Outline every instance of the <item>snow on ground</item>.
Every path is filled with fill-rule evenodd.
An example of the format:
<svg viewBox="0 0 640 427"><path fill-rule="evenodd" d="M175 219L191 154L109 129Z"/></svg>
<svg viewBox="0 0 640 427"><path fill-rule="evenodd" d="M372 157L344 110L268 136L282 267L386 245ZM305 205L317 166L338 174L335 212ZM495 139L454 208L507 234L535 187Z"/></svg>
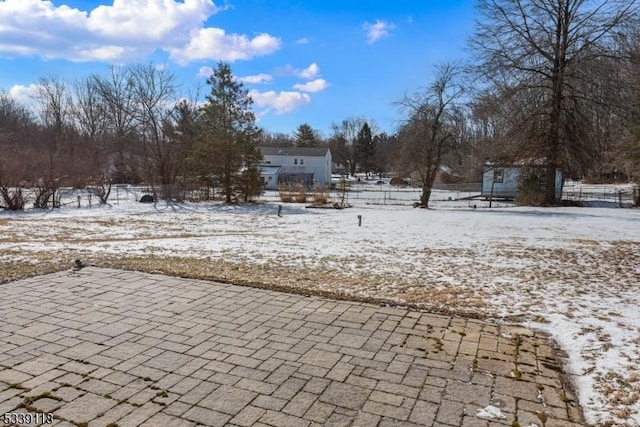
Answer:
<svg viewBox="0 0 640 427"><path fill-rule="evenodd" d="M7 268L18 263L36 262L41 254L70 254L98 262L103 257L189 258L209 262L221 260L239 265L240 270L258 265L266 271L286 272L288 283L298 286L396 302L519 323L549 332L568 355L567 370L572 376L588 422L596 424L640 425L640 248L640 210L607 208L537 208L512 206L476 200L455 201L468 194L456 192L434 192L431 210L413 209L410 204L419 197L413 189L397 191L387 186L363 186L348 195L352 209L307 209L302 205L284 204L283 217L277 217L277 199L270 193L260 205L228 206L217 204L135 203L141 193L123 188L112 206L88 208L85 200L79 209L72 199L64 209L52 211L0 212L0 267Z"/></svg>

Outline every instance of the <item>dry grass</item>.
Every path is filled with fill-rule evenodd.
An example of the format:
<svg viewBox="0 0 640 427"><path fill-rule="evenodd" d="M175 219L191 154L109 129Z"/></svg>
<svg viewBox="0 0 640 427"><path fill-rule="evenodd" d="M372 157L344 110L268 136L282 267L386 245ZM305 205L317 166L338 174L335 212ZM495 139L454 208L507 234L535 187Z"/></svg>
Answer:
<svg viewBox="0 0 640 427"><path fill-rule="evenodd" d="M76 258L69 254L52 254L44 253L34 253L30 254L19 261L13 260L0 259L0 271L2 271L2 275L0 275L0 284L12 281L60 271L70 268L73 262Z"/></svg>
<svg viewBox="0 0 640 427"><path fill-rule="evenodd" d="M313 188L313 200L314 204L319 205L326 205L329 201L329 190L327 186L323 186L316 184Z"/></svg>
<svg viewBox="0 0 640 427"><path fill-rule="evenodd" d="M278 186L278 195L281 201L287 203L289 203L294 201L294 197L292 192L290 186L282 184Z"/></svg>
<svg viewBox="0 0 640 427"><path fill-rule="evenodd" d="M281 201L285 202L306 203L307 201L308 195L306 187L300 183L296 183L294 184L282 184L278 186L278 194Z"/></svg>
<svg viewBox="0 0 640 427"><path fill-rule="evenodd" d="M425 287L409 287L401 289L399 293L394 289L387 289L389 278L382 275L364 275L355 277L332 269L304 268L292 266L246 263L233 263L216 259L199 259L175 257L128 257L124 258L110 257L100 262L100 266L164 274L188 278L201 279L274 290L341 299L390 304L399 304L442 313L455 313L455 306L460 297L449 290ZM467 316L478 317L477 309L485 305L479 297L471 297L467 304L469 310L464 310Z"/></svg>

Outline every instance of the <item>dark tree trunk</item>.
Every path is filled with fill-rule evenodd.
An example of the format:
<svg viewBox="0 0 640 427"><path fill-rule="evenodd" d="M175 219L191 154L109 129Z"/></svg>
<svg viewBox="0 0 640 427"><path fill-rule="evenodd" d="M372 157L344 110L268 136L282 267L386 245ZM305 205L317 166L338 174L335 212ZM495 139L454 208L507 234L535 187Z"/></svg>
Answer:
<svg viewBox="0 0 640 427"><path fill-rule="evenodd" d="M428 208L429 201L432 189L432 186L429 184L423 184L422 188L422 192L420 202L423 207Z"/></svg>

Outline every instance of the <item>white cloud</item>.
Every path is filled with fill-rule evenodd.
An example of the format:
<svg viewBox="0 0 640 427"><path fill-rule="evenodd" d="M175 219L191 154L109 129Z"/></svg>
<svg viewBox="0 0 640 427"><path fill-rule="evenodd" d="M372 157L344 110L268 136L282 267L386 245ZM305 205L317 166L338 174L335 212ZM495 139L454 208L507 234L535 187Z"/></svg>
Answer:
<svg viewBox="0 0 640 427"><path fill-rule="evenodd" d="M86 12L64 6L56 7L49 1L27 0L6 0L0 3L0 40L2 40L2 52L12 55L33 55L42 54L46 57L57 56L60 42L69 42L75 39L82 40L82 35L87 18Z"/></svg>
<svg viewBox="0 0 640 427"><path fill-rule="evenodd" d="M300 91L314 93L319 92L327 88L330 85L323 79L315 79L317 80L310 81L303 84L294 84L293 88Z"/></svg>
<svg viewBox="0 0 640 427"><path fill-rule="evenodd" d="M302 37L295 41L295 44L300 45L304 45L309 43L309 42L308 38L304 37Z"/></svg>
<svg viewBox="0 0 640 427"><path fill-rule="evenodd" d="M319 75L319 68L317 64L313 62L310 66L296 73L297 76L306 79L312 79Z"/></svg>
<svg viewBox="0 0 640 427"><path fill-rule="evenodd" d="M15 85L10 88L8 92L9 96L14 100L21 105L34 111L35 111L38 103L37 99L39 95L39 86L36 84L31 84L27 86L21 85Z"/></svg>
<svg viewBox="0 0 640 427"><path fill-rule="evenodd" d="M210 16L220 11L211 0L184 0L184 2L178 2L171 0L114 0L112 5L102 5L97 7L90 12L86 28L93 34L98 34L109 40L156 41L165 41L168 36L179 37L200 26Z"/></svg>
<svg viewBox="0 0 640 427"><path fill-rule="evenodd" d="M69 59L75 61L94 61L119 62L130 58L133 59L138 55L139 49L134 47L112 46L89 46L85 48L77 48L71 55L60 52L53 57Z"/></svg>
<svg viewBox="0 0 640 427"><path fill-rule="evenodd" d="M225 9L215 5L213 0L115 0L109 5L100 5L91 10L82 10L64 5L57 6L47 0L0 0L0 55L11 56L39 56L43 58L59 58L74 61L93 61L124 62L137 60L157 50L169 51L174 58L182 63L198 59L233 60L250 58L271 53L280 47L280 40L268 34L259 34L252 38L239 34L226 34L222 29L204 27L204 23L213 15Z"/></svg>
<svg viewBox="0 0 640 427"><path fill-rule="evenodd" d="M388 36L390 31L395 28L395 25L381 20L376 20L373 24L366 22L362 25L365 32L367 39L368 44L372 44L384 37Z"/></svg>
<svg viewBox="0 0 640 427"><path fill-rule="evenodd" d="M258 35L251 39L244 35L234 34L226 34L224 30L219 28L204 28L197 31L197 33L185 47L177 48L173 48L169 50L172 57L180 63L185 64L191 61L205 59L211 59L227 61L245 60L250 59L255 56L267 55L274 52L280 48L281 43L280 39L265 33Z"/></svg>
<svg viewBox="0 0 640 427"><path fill-rule="evenodd" d="M274 109L277 114L282 114L289 113L303 106L308 105L311 101L309 94L293 91L284 91L278 92L272 91L264 92L260 92L256 90L250 90L249 94L253 100L255 105L262 107L266 107Z"/></svg>
<svg viewBox="0 0 640 427"><path fill-rule="evenodd" d="M265 83L269 82L273 80L273 76L269 74L261 73L259 74L246 76L238 78L239 81L244 83L253 84Z"/></svg>
<svg viewBox="0 0 640 427"><path fill-rule="evenodd" d="M209 66L203 66L199 68L198 73L197 73L199 77L203 77L206 78L210 77L213 72L213 67Z"/></svg>
<svg viewBox="0 0 640 427"><path fill-rule="evenodd" d="M319 69L318 65L314 62L308 67L304 69L297 69L291 66L292 65L287 65L279 70L279 73L283 75L293 75L304 79L311 80L319 75Z"/></svg>

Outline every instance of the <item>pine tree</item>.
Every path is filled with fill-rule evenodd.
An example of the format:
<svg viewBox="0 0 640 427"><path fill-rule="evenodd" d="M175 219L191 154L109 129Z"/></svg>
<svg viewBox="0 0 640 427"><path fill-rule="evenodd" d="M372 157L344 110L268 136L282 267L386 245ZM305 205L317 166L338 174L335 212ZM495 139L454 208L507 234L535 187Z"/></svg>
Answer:
<svg viewBox="0 0 640 427"><path fill-rule="evenodd" d="M319 147L320 143L317 133L309 124L304 123L299 126L294 134L294 138L296 147Z"/></svg>
<svg viewBox="0 0 640 427"><path fill-rule="evenodd" d="M255 116L251 108L253 102L246 89L233 76L229 64L220 62L207 80L207 84L211 87L211 92L206 98L206 104L202 107L200 140L198 146L198 155L203 159L202 166L209 169L202 172L216 175L220 181L226 203L232 203L240 194L246 201L261 194L262 188L260 177L257 168L261 155L258 149L258 141L259 131L255 124Z"/></svg>
<svg viewBox="0 0 640 427"><path fill-rule="evenodd" d="M371 129L368 124L365 122L358 133L355 142L355 147L356 162L359 166L361 171L365 173L368 177L369 173L374 172L375 146L375 141L372 135Z"/></svg>

